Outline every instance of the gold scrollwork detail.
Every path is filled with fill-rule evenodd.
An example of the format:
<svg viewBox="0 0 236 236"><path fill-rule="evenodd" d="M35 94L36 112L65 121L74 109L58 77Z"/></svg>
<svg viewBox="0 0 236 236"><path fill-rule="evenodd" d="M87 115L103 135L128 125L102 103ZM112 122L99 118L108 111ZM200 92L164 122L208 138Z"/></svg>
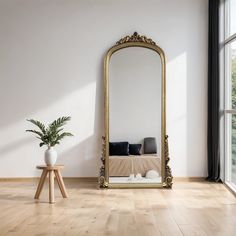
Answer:
<svg viewBox="0 0 236 236"><path fill-rule="evenodd" d="M168 139L168 135L166 135L165 138L165 163L166 161L165 166L165 177L163 187L168 188L172 188L172 187L173 181L172 183L173 178L170 166L168 165L169 159L170 161L169 154Z"/></svg>
<svg viewBox="0 0 236 236"><path fill-rule="evenodd" d="M108 186L108 184L105 178L105 163L106 147L106 137L104 136L102 136L102 155L101 159L102 165L100 169L100 175L98 180L100 188L107 188Z"/></svg>
<svg viewBox="0 0 236 236"><path fill-rule="evenodd" d="M140 42L147 43L152 45L156 45L156 44L152 39L145 37L147 36L141 35L140 35L136 32L134 32L133 35L129 36L127 36L123 38L116 42L116 45L125 44L123 43L132 42Z"/></svg>

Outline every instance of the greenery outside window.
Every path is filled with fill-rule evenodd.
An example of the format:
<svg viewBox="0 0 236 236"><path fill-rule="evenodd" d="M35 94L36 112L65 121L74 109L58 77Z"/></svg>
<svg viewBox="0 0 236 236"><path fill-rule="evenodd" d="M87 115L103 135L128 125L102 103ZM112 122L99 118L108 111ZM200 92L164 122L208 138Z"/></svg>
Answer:
<svg viewBox="0 0 236 236"><path fill-rule="evenodd" d="M225 113L224 111L225 117L225 180L226 184L236 191L236 0L224 0L224 45L223 43L224 50L224 66L225 92L224 90L225 98Z"/></svg>

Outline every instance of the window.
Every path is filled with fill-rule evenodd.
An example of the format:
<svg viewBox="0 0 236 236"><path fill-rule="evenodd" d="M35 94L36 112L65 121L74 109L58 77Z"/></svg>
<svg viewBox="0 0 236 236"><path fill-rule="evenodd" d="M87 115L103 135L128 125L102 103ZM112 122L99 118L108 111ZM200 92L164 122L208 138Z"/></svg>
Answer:
<svg viewBox="0 0 236 236"><path fill-rule="evenodd" d="M223 44L224 50L224 64L225 92L224 90L225 98L225 129L224 127L225 133L225 181L232 189L236 191L236 0L225 0L224 3L224 40Z"/></svg>
<svg viewBox="0 0 236 236"><path fill-rule="evenodd" d="M236 33L236 1L234 0L229 0L229 4L228 2L229 6L229 35L232 35Z"/></svg>

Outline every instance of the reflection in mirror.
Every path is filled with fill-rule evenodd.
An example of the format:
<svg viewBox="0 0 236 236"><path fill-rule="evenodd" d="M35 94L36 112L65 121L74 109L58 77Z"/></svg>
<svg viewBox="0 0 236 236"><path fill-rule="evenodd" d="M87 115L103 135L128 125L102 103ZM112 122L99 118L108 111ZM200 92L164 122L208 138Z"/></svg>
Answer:
<svg viewBox="0 0 236 236"><path fill-rule="evenodd" d="M117 51L111 56L109 67L109 183L161 183L162 169L162 105L162 67L160 57L158 53L150 49L142 47L128 47Z"/></svg>

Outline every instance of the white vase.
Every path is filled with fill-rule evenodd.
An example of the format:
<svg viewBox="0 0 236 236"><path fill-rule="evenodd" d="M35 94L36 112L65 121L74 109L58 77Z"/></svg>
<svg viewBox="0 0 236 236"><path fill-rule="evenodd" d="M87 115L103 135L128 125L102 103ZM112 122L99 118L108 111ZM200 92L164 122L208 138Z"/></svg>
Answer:
<svg viewBox="0 0 236 236"><path fill-rule="evenodd" d="M56 150L52 147L48 147L48 148L45 152L45 156L44 158L46 165L51 166L53 166L56 162L57 158L57 154Z"/></svg>

